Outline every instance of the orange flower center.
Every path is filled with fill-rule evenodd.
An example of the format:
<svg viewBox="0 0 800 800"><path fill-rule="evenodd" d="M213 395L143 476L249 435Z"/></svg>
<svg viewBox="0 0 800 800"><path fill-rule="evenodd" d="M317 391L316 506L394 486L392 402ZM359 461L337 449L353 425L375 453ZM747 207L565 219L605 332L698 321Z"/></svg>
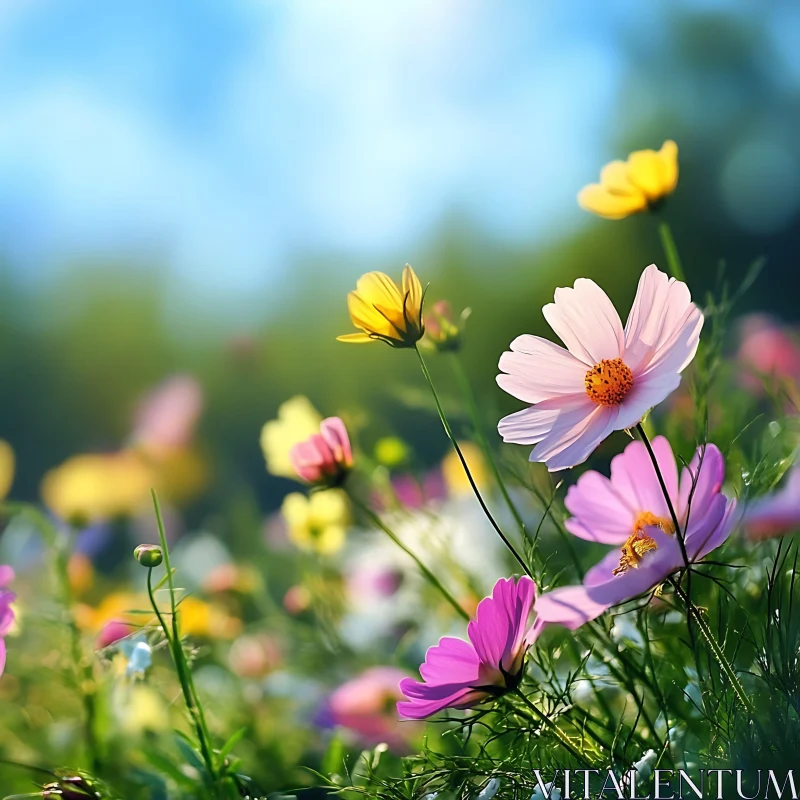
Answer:
<svg viewBox="0 0 800 800"><path fill-rule="evenodd" d="M615 576L626 572L632 568L638 568L639 564L646 553L658 549L657 544L653 538L644 533L643 529L648 526L654 526L669 534L674 534L675 528L671 520L657 516L650 512L645 511L638 514L634 523L634 531L622 547L619 566L612 571Z"/></svg>
<svg viewBox="0 0 800 800"><path fill-rule="evenodd" d="M610 406L619 405L634 385L633 371L619 358L615 359L603 359L586 373L585 380L585 390L591 400L599 405Z"/></svg>

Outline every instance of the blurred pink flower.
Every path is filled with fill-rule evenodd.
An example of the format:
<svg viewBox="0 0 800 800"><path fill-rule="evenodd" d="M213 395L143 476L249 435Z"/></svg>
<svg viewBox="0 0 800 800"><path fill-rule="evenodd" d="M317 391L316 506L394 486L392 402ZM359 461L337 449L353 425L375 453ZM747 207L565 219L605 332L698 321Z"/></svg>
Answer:
<svg viewBox="0 0 800 800"><path fill-rule="evenodd" d="M791 331L766 314L751 314L742 318L739 323L739 336L740 342L737 356L740 363L749 368L741 377L743 384L753 392L763 391L763 377L796 381L800 380L800 346L796 338L791 335Z"/></svg>
<svg viewBox="0 0 800 800"><path fill-rule="evenodd" d="M418 730L414 725L410 727L397 719L395 705L402 697L399 686L400 682L407 677L407 672L391 667L374 667L342 685L331 694L317 718L317 723L324 727L342 726L355 733L362 744L372 746L385 742L396 751L407 749L410 740L417 736Z"/></svg>
<svg viewBox="0 0 800 800"><path fill-rule="evenodd" d="M365 566L348 574L346 578L347 589L351 597L369 601L376 599L388 598L395 594L403 583L404 577L403 573L398 569L386 567L371 567Z"/></svg>
<svg viewBox="0 0 800 800"><path fill-rule="evenodd" d="M177 375L167 379L150 391L140 402L135 414L133 440L135 445L159 455L166 451L181 449L188 445L192 437L203 406L203 395L199 383L193 378L186 375Z"/></svg>
<svg viewBox="0 0 800 800"><path fill-rule="evenodd" d="M558 588L539 597L535 604L538 621L559 624L574 629L599 616L610 607L631 599L659 585L684 565L684 558L671 516L653 465L643 442L633 441L611 461L611 479L593 471L587 472L569 489L565 503L572 516L566 523L567 530L585 540L616 546L613 550L586 573L583 585ZM663 437L655 437L652 446L683 534L688 560L692 563L704 557L727 539L736 522L734 500L728 500L721 492L724 475L724 459L714 444L698 449L690 465L682 470L679 484L676 462L668 441Z"/></svg>
<svg viewBox="0 0 800 800"><path fill-rule="evenodd" d="M6 653L5 636L9 631L14 621L14 613L11 605L15 599L15 594L5 588L14 578L14 571L10 566L0 565L0 676L3 674L6 661Z"/></svg>
<svg viewBox="0 0 800 800"><path fill-rule="evenodd" d="M352 451L346 427L339 417L329 417L320 422L320 432L293 446L289 454L289 458L296 473L304 481L314 484L322 483L328 485L337 484L353 464Z"/></svg>
<svg viewBox="0 0 800 800"><path fill-rule="evenodd" d="M794 466L790 472L788 479L783 487L777 491L750 501L743 512L743 524L750 539L762 539L792 532L800 528L800 466Z"/></svg>
<svg viewBox="0 0 800 800"><path fill-rule="evenodd" d="M528 621L536 596L536 589L532 580L525 575L515 582L513 578L498 580L491 596L483 599L478 606L476 616L469 624L467 631L469 642L453 637L443 637L436 646L429 648L420 671L424 683L408 678L399 683L405 699L397 704L397 710L404 717L411 719L424 719L446 708L464 709L472 707L516 687L521 679L526 650L537 640L541 627L538 620L529 629Z"/></svg>
<svg viewBox="0 0 800 800"><path fill-rule="evenodd" d="M686 284L668 277L651 264L642 274L625 329L607 294L590 279L578 279L572 288L557 288L554 303L544 306L543 315L568 349L536 336L521 335L511 343L511 351L500 356L498 385L517 399L536 405L503 418L497 427L505 442L536 445L529 460L545 462L552 472L582 463L611 432L633 427L649 409L662 401L680 384L681 373L695 355L703 322L702 312L693 304Z"/></svg>
<svg viewBox="0 0 800 800"><path fill-rule="evenodd" d="M259 679L264 677L281 665L283 660L281 649L276 639L268 634L260 633L240 636L231 646L229 654L229 663L233 672L240 677L254 679Z"/></svg>
<svg viewBox="0 0 800 800"><path fill-rule="evenodd" d="M97 637L95 644L95 648L99 650L107 647L129 636L138 630L137 627L127 622L119 620L111 620L104 625Z"/></svg>

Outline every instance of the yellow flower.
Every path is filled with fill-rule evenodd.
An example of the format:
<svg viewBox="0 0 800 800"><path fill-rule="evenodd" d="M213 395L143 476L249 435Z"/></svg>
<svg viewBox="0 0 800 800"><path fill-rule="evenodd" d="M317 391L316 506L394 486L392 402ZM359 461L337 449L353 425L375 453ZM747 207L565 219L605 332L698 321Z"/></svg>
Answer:
<svg viewBox="0 0 800 800"><path fill-rule="evenodd" d="M449 493L456 495L467 494L472 491L469 481L457 453L452 449L442 461L442 474ZM477 486L484 489L488 481L488 475L483 454L479 447L470 442L459 442L459 446Z"/></svg>
<svg viewBox="0 0 800 800"><path fill-rule="evenodd" d="M406 264L402 277L402 287L398 286L389 276L380 272L371 272L362 276L357 283L356 290L348 294L348 308L353 324L363 332L338 336L338 341L361 343L381 340L394 347L413 347L424 334L422 311L424 293L419 280L411 267Z"/></svg>
<svg viewBox="0 0 800 800"><path fill-rule="evenodd" d="M344 544L346 529L349 519L349 509L345 493L337 489L312 492L309 496L299 493L292 493L286 496L281 507L281 511L287 525L289 538L302 549L326 555L338 552Z"/></svg>
<svg viewBox="0 0 800 800"><path fill-rule="evenodd" d="M279 407L277 419L267 422L262 428L260 442L267 466L267 470L273 475L297 479L297 474L290 459L290 452L293 446L315 434L318 434L322 417L305 396L295 396L285 402Z"/></svg>
<svg viewBox="0 0 800 800"><path fill-rule="evenodd" d="M154 478L153 472L141 457L129 450L110 454L88 454L72 457L45 475L40 489L44 503L60 518L76 526L84 526L96 521L112 519L133 514L146 504Z"/></svg>
<svg viewBox="0 0 800 800"><path fill-rule="evenodd" d="M8 494L12 485L15 471L15 459L14 452L10 445L4 440L0 440L0 501L4 499Z"/></svg>
<svg viewBox="0 0 800 800"><path fill-rule="evenodd" d="M659 151L644 150L631 153L626 162L617 160L608 164L601 170L600 183L586 186L578 194L579 205L586 210L608 219L622 219L632 214L649 210L674 191L678 178L678 149L675 141L667 140Z"/></svg>

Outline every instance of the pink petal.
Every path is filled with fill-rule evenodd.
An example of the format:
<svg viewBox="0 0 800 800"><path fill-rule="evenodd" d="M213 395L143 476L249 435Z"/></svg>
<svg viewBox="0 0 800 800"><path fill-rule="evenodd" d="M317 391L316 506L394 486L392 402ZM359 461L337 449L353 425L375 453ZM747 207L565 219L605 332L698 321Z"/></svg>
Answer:
<svg viewBox="0 0 800 800"><path fill-rule="evenodd" d="M468 642L454 637L443 637L438 644L428 649L425 657L425 661L420 668L420 674L427 683L450 683L454 682L473 683L479 678L480 660L475 650Z"/></svg>
<svg viewBox="0 0 800 800"><path fill-rule="evenodd" d="M582 278L575 281L573 288L558 288L555 293L555 302L542 308L545 318L573 355L590 367L605 359L612 359L625 356L625 339L619 315L605 292L592 280Z"/></svg>
<svg viewBox="0 0 800 800"><path fill-rule="evenodd" d="M703 506L693 506L688 527L684 534L685 538L685 546L689 560L693 562L701 558L703 554L715 548L709 546L719 538L719 530L727 514L731 513L728 508L728 503L723 495L717 494ZM720 545L727 534L719 541ZM731 501L734 507L735 502Z"/></svg>
<svg viewBox="0 0 800 800"><path fill-rule="evenodd" d="M9 566L5 565L0 565L0 587L4 587L14 579L15 575L13 568Z"/></svg>
<svg viewBox="0 0 800 800"><path fill-rule="evenodd" d="M331 417L323 420L320 425L321 434L333 453L336 462L349 467L352 463L352 450L347 430L342 420L338 417Z"/></svg>
<svg viewBox="0 0 800 800"><path fill-rule="evenodd" d="M674 371L663 374L656 372L642 376L637 376L632 389L619 406L620 412L618 427L624 429L633 427L642 419L649 410L664 400L680 385L681 377L680 373Z"/></svg>
<svg viewBox="0 0 800 800"><path fill-rule="evenodd" d="M596 448L615 428L619 410L614 407L599 406L589 401L595 409L576 420L574 415L567 415L563 420L559 419L545 438L535 447L530 456L530 461L544 461L551 472L572 467L585 461Z"/></svg>
<svg viewBox="0 0 800 800"><path fill-rule="evenodd" d="M725 512L722 519L717 525L710 535L704 538L698 551L695 556L695 560L700 560L724 543L729 537L731 533L741 521L741 513L738 509L737 504L735 500L730 500L726 505ZM701 537L695 537L696 540Z"/></svg>
<svg viewBox="0 0 800 800"><path fill-rule="evenodd" d="M5 668L6 660L6 647L4 639L0 638L0 677L3 673Z"/></svg>
<svg viewBox="0 0 800 800"><path fill-rule="evenodd" d="M571 533L586 540L608 544L623 544L631 534L637 509L631 504L626 496L618 492L610 481L598 472L591 471L583 474L576 483L568 490L565 501L566 509L574 516L566 521L565 526Z"/></svg>
<svg viewBox="0 0 800 800"><path fill-rule="evenodd" d="M502 353L499 363L499 369L506 373L497 376L497 383L504 391L525 402L536 403L555 396L579 393L584 391L584 382L587 366L563 348L542 338L530 335L523 335L516 338L511 344L511 352Z"/></svg>
<svg viewBox="0 0 800 800"><path fill-rule="evenodd" d="M571 630L575 630L585 623L598 617L609 608L611 604L598 602L591 599L585 586L573 586L559 588L544 594L538 598L535 607L538 619L544 622L559 624Z"/></svg>
<svg viewBox="0 0 800 800"><path fill-rule="evenodd" d="M447 696L429 700L418 698L408 701L397 702L397 710L400 716L407 719L421 720L433 715L446 708L459 708L470 695L475 695L474 691L466 686Z"/></svg>
<svg viewBox="0 0 800 800"><path fill-rule="evenodd" d="M588 570L584 577L583 583L585 587L590 587L602 584L612 579L614 570L619 567L622 553L620 548L610 552Z"/></svg>
<svg viewBox="0 0 800 800"><path fill-rule="evenodd" d="M670 519L669 510L658 480L653 464L643 442L636 440L627 445L624 451L611 460L611 482L619 494L626 498L628 504L639 512L647 511L665 519ZM651 443L658 464L673 503L677 505L678 493L677 467L669 442L662 436L657 436Z"/></svg>
<svg viewBox="0 0 800 800"><path fill-rule="evenodd" d="M721 490L724 479L725 469L724 459L718 448L714 444L709 444L704 447L699 447L689 465L682 470L680 485L680 496L678 504L681 516L686 512L691 496L690 523L695 514L703 515L714 495L718 495Z"/></svg>
<svg viewBox="0 0 800 800"><path fill-rule="evenodd" d="M543 401L532 407L504 417L498 424L498 430L504 441L520 444L534 444L541 441L557 427L566 429L578 423L591 413L597 406L583 393L555 398Z"/></svg>
<svg viewBox="0 0 800 800"><path fill-rule="evenodd" d="M643 271L625 329L626 364L636 373L663 360L669 354L674 353L674 358L670 359L670 368L679 372L690 362L695 353L702 323L702 314L691 301L691 297L686 284L669 278L654 265L650 265Z"/></svg>

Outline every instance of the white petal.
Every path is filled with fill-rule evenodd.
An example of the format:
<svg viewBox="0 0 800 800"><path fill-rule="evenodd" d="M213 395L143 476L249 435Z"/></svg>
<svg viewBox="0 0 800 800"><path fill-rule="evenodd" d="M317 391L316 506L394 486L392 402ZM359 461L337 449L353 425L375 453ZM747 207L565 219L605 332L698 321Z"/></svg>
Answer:
<svg viewBox="0 0 800 800"><path fill-rule="evenodd" d="M511 351L503 353L499 362L499 367L505 374L497 375L497 383L505 391L524 402L535 403L557 396L578 393L584 389L584 382L587 366L563 348L542 338L530 335L521 335L510 344Z"/></svg>
<svg viewBox="0 0 800 800"><path fill-rule="evenodd" d="M589 366L593 366L602 360L623 357L625 348L625 338L619 315L605 292L593 281L581 278L575 281L574 288L558 288L555 293L555 302L544 307L542 314L573 355Z"/></svg>

